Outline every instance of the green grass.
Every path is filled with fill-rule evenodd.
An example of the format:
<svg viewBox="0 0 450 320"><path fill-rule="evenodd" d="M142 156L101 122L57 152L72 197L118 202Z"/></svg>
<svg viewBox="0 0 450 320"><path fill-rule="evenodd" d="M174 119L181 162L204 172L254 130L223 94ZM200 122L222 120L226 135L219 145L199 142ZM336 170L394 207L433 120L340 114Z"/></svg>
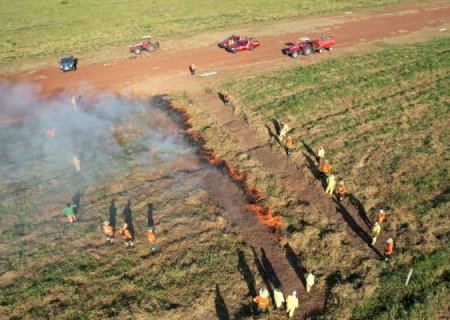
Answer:
<svg viewBox="0 0 450 320"><path fill-rule="evenodd" d="M428 255L419 257L414 263L400 266L394 270L386 269L380 280L380 286L370 298L361 305L355 308L351 319L375 319L379 320L398 319L431 319L436 318L436 313L442 310L445 314L447 310L445 306L441 304L448 296L448 292L450 288L450 278L448 262L450 257L450 245ZM413 268L413 273L409 285L405 287L405 282L410 269Z"/></svg>
<svg viewBox="0 0 450 320"><path fill-rule="evenodd" d="M0 33L0 62L28 59L44 56L53 56L71 52L77 54L98 51L106 51L110 47L125 46L145 34L151 34L161 39L186 36L205 31L223 29L229 30L246 24L260 24L287 18L353 10L407 2L406 0L348 0L344 1L322 0L283 1L273 0L220 1L206 0L185 1L181 0L157 0L151 1L143 0L129 1L123 0L105 1L83 0L25 0L13 2L0 0L0 19L2 26Z"/></svg>

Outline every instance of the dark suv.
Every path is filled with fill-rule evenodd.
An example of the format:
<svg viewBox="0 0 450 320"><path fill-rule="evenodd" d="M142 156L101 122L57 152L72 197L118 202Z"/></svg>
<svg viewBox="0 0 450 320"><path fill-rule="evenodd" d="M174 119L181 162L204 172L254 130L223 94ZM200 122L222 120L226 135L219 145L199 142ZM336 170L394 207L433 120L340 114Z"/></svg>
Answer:
<svg viewBox="0 0 450 320"><path fill-rule="evenodd" d="M74 70L78 69L77 68L78 59L74 58L74 56L65 56L61 57L60 63L59 63L61 71L64 72Z"/></svg>

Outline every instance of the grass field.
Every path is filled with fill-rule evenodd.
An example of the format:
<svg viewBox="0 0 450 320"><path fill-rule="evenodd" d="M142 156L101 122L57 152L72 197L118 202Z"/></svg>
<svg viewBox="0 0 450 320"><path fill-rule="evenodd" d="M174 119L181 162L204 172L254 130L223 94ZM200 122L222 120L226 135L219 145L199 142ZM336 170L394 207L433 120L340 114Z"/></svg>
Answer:
<svg viewBox="0 0 450 320"><path fill-rule="evenodd" d="M233 0L227 1L199 0L189 1L177 0L135 1L117 0L113 1L73 0L53 0L45 1L25 0L13 2L0 0L0 19L2 26L0 33L0 62L32 59L38 57L53 57L65 53L79 54L100 51L107 53L108 49L123 46L125 51L128 44L139 39L142 35L151 34L161 40L169 38L179 38L210 30L229 30L250 24L260 24L282 19L311 15L347 11L379 6L409 2L404 0L379 0L375 1L361 0L332 1L328 0L315 1L311 0L282 2L275 0L246 0L245 5L240 1Z"/></svg>
<svg viewBox="0 0 450 320"><path fill-rule="evenodd" d="M291 163L306 163L304 154L310 156L301 141L316 150L323 145L336 175L346 181L348 193L359 200L370 220L375 219L374 209L381 206L388 209L391 214L383 226L383 231L396 239L396 256L389 266L372 261L364 251L349 252L345 231L325 214L304 208L294 208L289 205L289 190L283 190L276 182L281 178L263 174L266 170L230 137L226 127L220 128L220 120L203 115L205 106L195 106L195 100L189 101L199 129L208 128L202 132L212 147L235 166L256 178L253 182L264 192L275 211L284 217L287 240L295 251L300 253L304 264L321 270L328 291L327 314L339 318L372 319L433 319L448 311L448 249L450 198L449 160L450 132L448 124L450 105L448 90L450 82L449 37L441 37L429 41L400 46L379 45L374 52L337 58L327 55L318 61L290 69L248 77L238 81L219 83L212 91L228 90L236 100L236 112L245 118L263 145L269 138L266 127L272 118L282 119L291 125L294 142L299 149L291 158ZM415 269L414 283L406 289L398 285L405 280L410 267ZM314 183L307 165L300 169ZM353 310L356 304L366 299L357 309Z"/></svg>

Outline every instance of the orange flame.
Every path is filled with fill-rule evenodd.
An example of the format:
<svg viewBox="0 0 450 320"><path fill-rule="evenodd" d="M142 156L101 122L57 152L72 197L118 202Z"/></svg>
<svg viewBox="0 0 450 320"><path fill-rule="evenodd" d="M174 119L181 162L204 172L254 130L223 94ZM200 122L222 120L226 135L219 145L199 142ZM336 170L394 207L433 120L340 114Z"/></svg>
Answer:
<svg viewBox="0 0 450 320"><path fill-rule="evenodd" d="M187 127L186 131L188 136L194 141L201 144L200 155L206 159L211 165L220 166L224 166L231 177L236 181L240 183L244 190L245 194L250 200L252 202L260 202L264 197L263 193L259 190L253 187L249 186L247 181L248 173L240 173L232 167L222 158L214 154L214 150L210 149L204 147L205 141L199 132L192 128L191 117L186 108L173 105L169 105L172 109L182 114ZM246 206L248 210L254 212L257 216L258 220L269 228L274 238L278 241L282 241L282 235L278 232L282 225L282 218L278 216L274 216L270 207L259 204L250 204Z"/></svg>

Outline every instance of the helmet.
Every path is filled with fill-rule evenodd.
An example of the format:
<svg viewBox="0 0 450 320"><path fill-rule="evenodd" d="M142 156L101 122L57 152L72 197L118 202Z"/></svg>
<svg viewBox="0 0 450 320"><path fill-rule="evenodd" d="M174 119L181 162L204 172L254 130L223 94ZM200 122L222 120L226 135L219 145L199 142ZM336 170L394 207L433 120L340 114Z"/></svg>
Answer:
<svg viewBox="0 0 450 320"><path fill-rule="evenodd" d="M344 181L342 180L338 183L340 184L344 184Z"/></svg>
<svg viewBox="0 0 450 320"><path fill-rule="evenodd" d="M327 160L325 160L325 163L329 163L329 161Z"/></svg>
<svg viewBox="0 0 450 320"><path fill-rule="evenodd" d="M390 238L385 242L389 243L393 243L393 239L391 238Z"/></svg>
<svg viewBox="0 0 450 320"><path fill-rule="evenodd" d="M265 288L261 288L259 291L259 296L260 294L261 298L267 298L269 295L269 293L267 289Z"/></svg>
<svg viewBox="0 0 450 320"><path fill-rule="evenodd" d="M293 297L294 296L298 295L297 294L297 293L294 289L292 292Z"/></svg>
<svg viewBox="0 0 450 320"><path fill-rule="evenodd" d="M123 223L123 228L125 228L125 230L128 226L128 224L126 222L124 225Z"/></svg>
<svg viewBox="0 0 450 320"><path fill-rule="evenodd" d="M104 221L103 224L103 225L107 226L105 225L109 225L109 222L108 221Z"/></svg>
<svg viewBox="0 0 450 320"><path fill-rule="evenodd" d="M375 226L379 225L379 223L377 222L375 222L374 225Z"/></svg>
<svg viewBox="0 0 450 320"><path fill-rule="evenodd" d="M380 213L384 213L384 210L382 209L379 210Z"/></svg>
<svg viewBox="0 0 450 320"><path fill-rule="evenodd" d="M153 227L149 227L148 230L148 231L152 231L153 233L154 228Z"/></svg>

